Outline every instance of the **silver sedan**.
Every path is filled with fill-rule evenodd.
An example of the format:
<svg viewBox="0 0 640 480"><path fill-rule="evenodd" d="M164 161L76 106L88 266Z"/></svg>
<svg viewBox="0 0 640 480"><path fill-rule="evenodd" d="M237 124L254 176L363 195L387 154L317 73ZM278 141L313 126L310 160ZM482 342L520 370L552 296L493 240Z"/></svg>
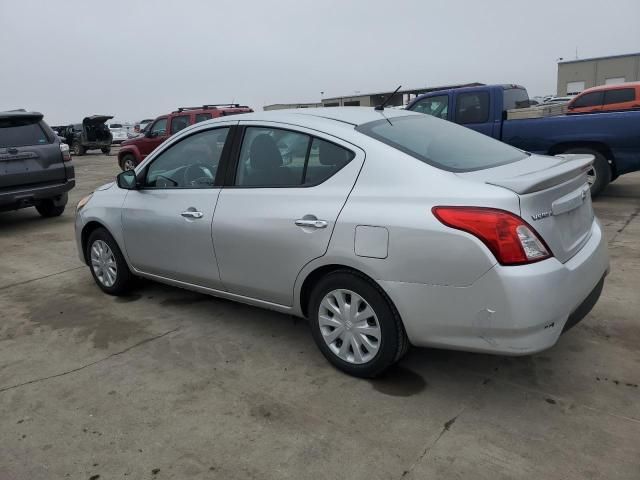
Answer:
<svg viewBox="0 0 640 480"><path fill-rule="evenodd" d="M125 294L137 276L307 318L319 349L334 366L355 376L377 376L404 355L410 344L512 355L530 354L553 346L561 334L588 314L600 295L609 263L602 230L593 212L586 175L593 159L589 156L546 157L531 155L452 123L413 112L350 107L255 113L199 123L172 136L134 170L121 173L115 182L99 188L77 206L76 235L80 258L88 265L97 285L107 294Z"/></svg>

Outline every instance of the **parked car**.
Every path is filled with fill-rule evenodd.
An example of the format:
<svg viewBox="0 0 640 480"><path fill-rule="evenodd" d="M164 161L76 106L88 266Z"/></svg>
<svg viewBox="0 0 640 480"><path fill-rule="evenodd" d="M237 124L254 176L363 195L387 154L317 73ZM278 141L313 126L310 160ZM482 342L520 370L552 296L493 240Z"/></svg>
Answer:
<svg viewBox="0 0 640 480"><path fill-rule="evenodd" d="M570 102L574 97L575 96L556 96L546 99L543 103L543 105L554 104L562 104Z"/></svg>
<svg viewBox="0 0 640 480"><path fill-rule="evenodd" d="M112 136L112 144L119 144L128 139L127 132L126 128L121 124L117 123L111 123L107 125Z"/></svg>
<svg viewBox="0 0 640 480"><path fill-rule="evenodd" d="M506 120L506 111L517 107L518 102L523 105L528 97L526 88L516 85L489 85L437 91L416 97L408 106L409 110L433 115L435 111L441 117L530 152L547 155L570 154L589 154L595 157L594 165L589 174L592 196L598 195L608 183L623 174L640 170L640 112L633 111L604 113L597 115L563 115L535 118Z"/></svg>
<svg viewBox="0 0 640 480"><path fill-rule="evenodd" d="M68 145L70 145L74 155L82 156L89 150L99 149L106 154L110 153L112 141L112 135L105 122L114 117L103 115L96 115L84 118L82 123L69 125L64 132L64 136Z"/></svg>
<svg viewBox="0 0 640 480"><path fill-rule="evenodd" d="M367 377L378 375L403 356L410 344L521 356L552 347L562 334L587 314L599 297L608 268L607 246L602 229L594 215L586 175L593 156L544 157L530 154L449 122L403 110L377 110L361 107L260 112L233 119L220 118L190 126L173 136L135 168L121 173L115 182L101 187L78 203L75 232L80 259L89 266L95 282L106 294L125 294L136 276L307 318L318 348L334 366L353 375ZM285 164L276 140L284 136L306 140L305 158Z"/></svg>
<svg viewBox="0 0 640 480"><path fill-rule="evenodd" d="M572 99L568 106L568 113L585 113L627 110L640 108L640 82L629 82L620 84L599 86L588 89Z"/></svg>
<svg viewBox="0 0 640 480"><path fill-rule="evenodd" d="M248 107L237 104L213 104L200 107L181 107L167 115L158 116L153 123L147 126L143 135L123 142L118 155L118 164L122 170L132 169L138 164L157 147L172 135L189 126L199 122L219 117L252 112L253 110Z"/></svg>
<svg viewBox="0 0 640 480"><path fill-rule="evenodd" d="M43 115L38 112L16 111L12 112L0 112L0 211L14 210L34 206L42 217L56 217L63 213L68 200L68 193L75 185L74 170L68 145L64 144L43 119Z"/></svg>

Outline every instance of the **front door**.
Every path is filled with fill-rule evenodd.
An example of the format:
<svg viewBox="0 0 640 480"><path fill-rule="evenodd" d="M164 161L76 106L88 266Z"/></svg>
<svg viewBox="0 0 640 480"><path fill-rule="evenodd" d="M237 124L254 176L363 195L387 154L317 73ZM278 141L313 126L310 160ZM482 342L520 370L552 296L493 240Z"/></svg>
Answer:
<svg viewBox="0 0 640 480"><path fill-rule="evenodd" d="M167 125L168 120L166 117L162 117L155 120L153 124L149 128L144 137L140 139L138 146L142 159L143 159L153 151L157 147L168 138Z"/></svg>
<svg viewBox="0 0 640 480"><path fill-rule="evenodd" d="M141 189L128 191L122 210L122 219L126 252L132 265L139 271L210 288L220 288L220 279L211 234L212 219L220 191L217 178L218 168L230 130L229 126L196 132L180 139L157 155L139 174L143 178Z"/></svg>
<svg viewBox="0 0 640 480"><path fill-rule="evenodd" d="M289 126L277 127L272 124L240 123L245 125L240 152L232 171L236 174L220 194L214 217L213 236L222 282L226 289L233 293L282 305L292 305L294 284L297 276L306 263L325 254L337 218L356 180L364 159L363 152L354 147L335 140L328 141L316 136L317 132Z"/></svg>

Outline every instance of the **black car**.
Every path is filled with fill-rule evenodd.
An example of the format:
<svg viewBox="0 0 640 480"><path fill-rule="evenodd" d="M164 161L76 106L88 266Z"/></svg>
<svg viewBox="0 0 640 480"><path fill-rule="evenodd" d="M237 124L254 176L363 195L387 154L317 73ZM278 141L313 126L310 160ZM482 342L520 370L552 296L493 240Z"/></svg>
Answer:
<svg viewBox="0 0 640 480"><path fill-rule="evenodd" d="M74 171L68 145L64 144L51 128L43 120L43 115L37 112L14 111L10 112L0 112L0 211L14 210L34 206L43 217L54 217L62 214L68 201L68 193L75 185Z"/></svg>
<svg viewBox="0 0 640 480"><path fill-rule="evenodd" d="M82 123L69 125L59 134L65 138L66 142L71 148L74 154L79 156L83 155L89 150L99 149L106 154L110 153L112 141L112 135L108 127L105 122L113 118L112 116L100 115L95 115L84 118Z"/></svg>

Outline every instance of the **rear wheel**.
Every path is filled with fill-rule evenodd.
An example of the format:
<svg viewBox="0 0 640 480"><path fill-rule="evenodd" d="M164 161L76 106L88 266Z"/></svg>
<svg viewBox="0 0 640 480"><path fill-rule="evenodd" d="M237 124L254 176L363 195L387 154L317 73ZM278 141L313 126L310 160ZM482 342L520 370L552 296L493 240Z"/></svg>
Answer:
<svg viewBox="0 0 640 480"><path fill-rule="evenodd" d="M396 362L407 352L409 343L401 321L395 309L379 286L363 276L349 270L341 270L329 274L320 280L314 288L309 301L309 314L312 332L315 342L328 361L340 370L353 376L369 378L379 375Z"/></svg>
<svg viewBox="0 0 640 480"><path fill-rule="evenodd" d="M107 155L110 154L111 148L109 147L104 147L102 148L101 149L102 153Z"/></svg>
<svg viewBox="0 0 640 480"><path fill-rule="evenodd" d="M135 161L135 157L131 154L127 154L123 156L121 163L121 167L123 171L129 170L133 170L136 166Z"/></svg>
<svg viewBox="0 0 640 480"><path fill-rule="evenodd" d="M61 205L57 205L52 199L48 199L38 202L35 206L36 209L41 216L46 218L55 217L62 215L64 211L66 206L66 202Z"/></svg>
<svg viewBox="0 0 640 480"><path fill-rule="evenodd" d="M596 150L588 148L573 148L562 153L569 154L589 154L595 157L593 168L587 173L587 177L590 187L592 197L596 197L610 183L612 175L611 168L606 158L603 154Z"/></svg>
<svg viewBox="0 0 640 480"><path fill-rule="evenodd" d="M121 295L126 293L130 290L134 278L130 271L121 251L116 242L106 229L102 228L98 228L92 232L86 245L86 257L88 261L92 275L97 285L106 293L112 295Z"/></svg>
<svg viewBox="0 0 640 480"><path fill-rule="evenodd" d="M74 155L81 156L85 154L86 153L86 149L78 142L74 142L72 146Z"/></svg>

